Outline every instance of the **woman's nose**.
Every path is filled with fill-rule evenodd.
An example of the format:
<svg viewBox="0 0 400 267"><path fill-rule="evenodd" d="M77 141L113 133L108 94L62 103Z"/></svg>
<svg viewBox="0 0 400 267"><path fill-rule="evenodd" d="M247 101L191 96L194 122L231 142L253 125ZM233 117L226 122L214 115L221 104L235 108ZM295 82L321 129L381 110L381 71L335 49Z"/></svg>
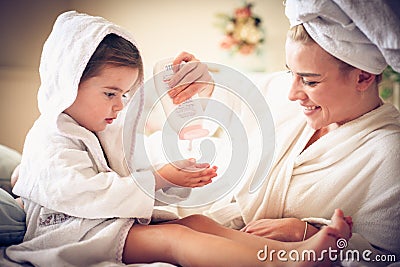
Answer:
<svg viewBox="0 0 400 267"><path fill-rule="evenodd" d="M306 93L304 91L303 86L301 82L301 78L299 77L293 77L291 86L289 92L288 96L289 100L293 101L302 100L306 99L307 97Z"/></svg>

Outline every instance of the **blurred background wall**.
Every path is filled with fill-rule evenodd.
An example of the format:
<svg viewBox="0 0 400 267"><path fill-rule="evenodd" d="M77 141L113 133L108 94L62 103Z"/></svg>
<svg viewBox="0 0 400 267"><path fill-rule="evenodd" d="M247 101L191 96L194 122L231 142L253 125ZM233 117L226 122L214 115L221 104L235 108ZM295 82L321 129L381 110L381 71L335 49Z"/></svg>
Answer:
<svg viewBox="0 0 400 267"><path fill-rule="evenodd" d="M68 0L0 0L0 37L1 41L0 58L0 122L0 143L21 152L25 136L39 114L36 97L40 81L38 70L42 46L48 35L57 16L64 11L73 10L103 17L126 28L133 33L141 50L144 62L146 79L151 77L153 64L160 59L175 56L182 51L187 51L196 55L200 60L225 64L246 71L254 71L254 69L245 69L252 65L257 67L257 71L268 72L283 70L285 65L284 50L285 37L289 24L284 14L284 7L281 0L253 0L253 12L261 18L262 22L261 26L265 34L265 41L260 48L261 53L256 56L239 59L232 58L220 46L223 34L220 28L216 27L218 13L232 14L235 9L243 5L244 1L240 0L193 0L189 1L181 0ZM252 64L244 63L247 59Z"/></svg>

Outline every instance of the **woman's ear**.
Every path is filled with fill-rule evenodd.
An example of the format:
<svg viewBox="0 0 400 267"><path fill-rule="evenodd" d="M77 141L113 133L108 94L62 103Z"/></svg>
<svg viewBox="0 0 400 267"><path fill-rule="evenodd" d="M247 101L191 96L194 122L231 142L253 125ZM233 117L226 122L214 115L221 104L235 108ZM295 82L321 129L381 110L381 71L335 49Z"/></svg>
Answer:
<svg viewBox="0 0 400 267"><path fill-rule="evenodd" d="M361 91L366 91L375 80L376 76L376 75L360 70L358 74L357 81L357 90L363 92Z"/></svg>

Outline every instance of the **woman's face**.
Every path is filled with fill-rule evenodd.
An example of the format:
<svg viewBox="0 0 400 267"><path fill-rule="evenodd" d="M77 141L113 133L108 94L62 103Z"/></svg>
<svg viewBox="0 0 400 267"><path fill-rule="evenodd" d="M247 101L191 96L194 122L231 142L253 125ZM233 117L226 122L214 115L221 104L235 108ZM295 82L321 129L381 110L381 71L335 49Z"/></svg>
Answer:
<svg viewBox="0 0 400 267"><path fill-rule="evenodd" d="M98 75L87 79L79 84L78 93L76 99L72 105L63 112L69 115L82 126L91 131L95 132L104 130L108 124L110 124L116 119L119 112L123 109L125 94L132 90L138 78L139 69L128 67L118 67L111 65L105 65Z"/></svg>
<svg viewBox="0 0 400 267"><path fill-rule="evenodd" d="M290 101L297 101L303 108L303 112L306 117L308 123L313 129L317 130L334 123L342 124L351 120L359 116L356 106L360 104L360 92L356 89L357 81L357 69L352 70L345 74L339 68L340 64L338 60L333 57L325 51L317 44L312 42L305 44L294 41L289 38L286 42L286 58L287 66L293 76L292 85L289 94Z"/></svg>

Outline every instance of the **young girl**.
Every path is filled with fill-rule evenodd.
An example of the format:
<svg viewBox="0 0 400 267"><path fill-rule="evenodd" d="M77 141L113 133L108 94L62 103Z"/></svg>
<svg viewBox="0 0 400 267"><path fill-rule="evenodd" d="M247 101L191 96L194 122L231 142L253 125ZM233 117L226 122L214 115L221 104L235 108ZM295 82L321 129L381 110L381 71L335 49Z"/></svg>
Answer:
<svg viewBox="0 0 400 267"><path fill-rule="evenodd" d="M27 231L22 244L10 247L6 252L9 258L18 263L28 262L36 266L88 266L101 264L105 266L134 263L147 263L159 261L185 266L236 266L281 265L280 261L264 262L259 260L256 255L267 246L271 250L313 249L318 252L334 246L338 237L348 238L350 234L349 220L339 211L334 214L331 225L311 239L301 243L283 243L265 239L222 227L206 217L196 215L162 224L149 225L154 206L155 192L179 201L188 196L188 187L206 186L216 174L216 169L206 164L197 164L188 160L180 163L184 167L190 167L190 172L168 164L154 172L140 164L140 155L134 153L134 161L125 160L121 145L121 121L125 98L129 98L136 90L140 97L130 104L137 106L137 114L128 114L138 117L143 104L142 93L143 72L141 56L129 34L119 27L99 17L94 17L70 11L59 16L49 37L44 46L40 67L41 85L38 96L41 115L27 135L20 167L20 175L13 191L22 198L27 216Z"/></svg>

